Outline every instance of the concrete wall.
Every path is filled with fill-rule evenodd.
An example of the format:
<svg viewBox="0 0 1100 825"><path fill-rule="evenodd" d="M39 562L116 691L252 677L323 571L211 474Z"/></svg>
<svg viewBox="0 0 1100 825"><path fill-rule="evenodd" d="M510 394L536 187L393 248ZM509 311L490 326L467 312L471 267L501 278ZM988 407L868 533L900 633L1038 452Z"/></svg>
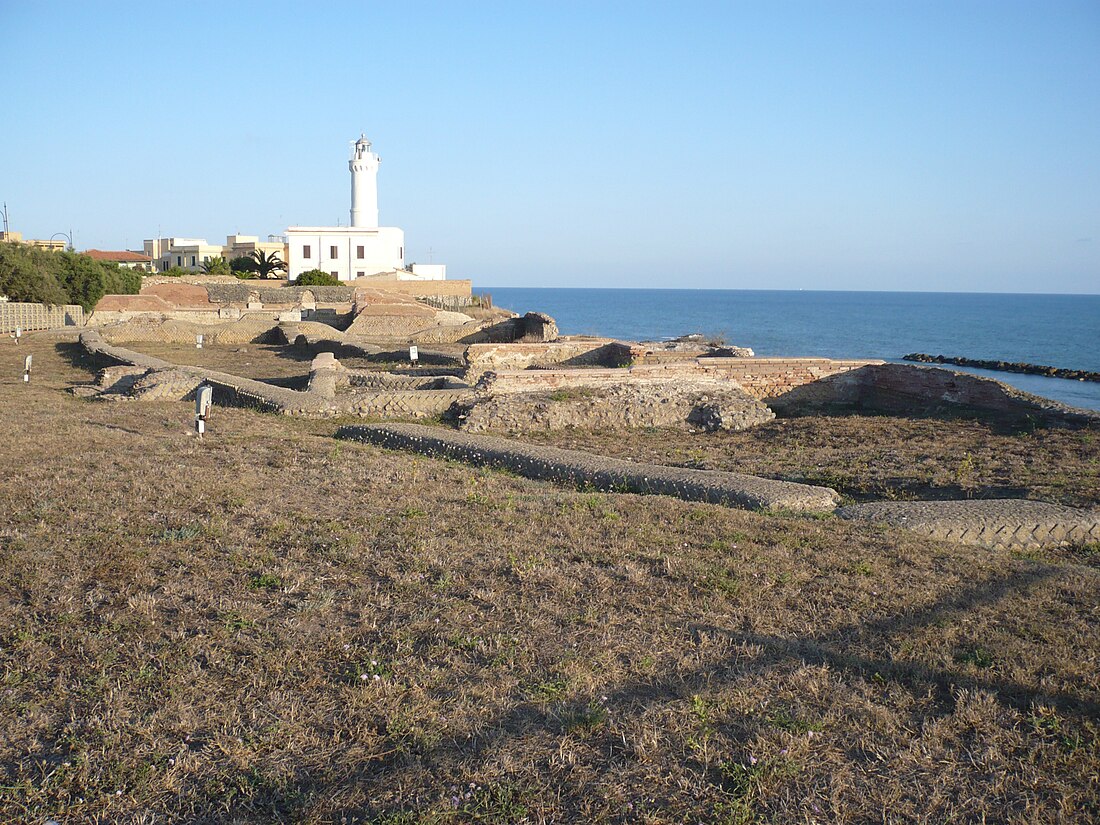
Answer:
<svg viewBox="0 0 1100 825"><path fill-rule="evenodd" d="M69 326L85 326L84 309L78 305L51 305L35 303L0 302L0 333L9 333L18 328L25 331L53 329Z"/></svg>

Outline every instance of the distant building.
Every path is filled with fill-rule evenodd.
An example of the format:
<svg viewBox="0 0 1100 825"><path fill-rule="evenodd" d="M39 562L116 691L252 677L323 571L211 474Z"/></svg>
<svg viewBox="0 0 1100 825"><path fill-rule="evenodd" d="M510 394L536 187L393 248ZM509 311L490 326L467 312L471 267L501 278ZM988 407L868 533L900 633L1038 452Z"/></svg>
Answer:
<svg viewBox="0 0 1100 825"><path fill-rule="evenodd" d="M163 272L175 267L191 271L201 270L203 264L222 256L222 246L208 244L205 239L172 237L144 240L144 251L155 263L155 270Z"/></svg>
<svg viewBox="0 0 1100 825"><path fill-rule="evenodd" d="M228 235L223 250L223 257L230 261L238 258L250 256L257 250L267 255L276 254L279 260L286 262L287 258L286 243L282 240L273 240L274 236L269 236L269 241L259 241L258 236L242 235Z"/></svg>
<svg viewBox="0 0 1100 825"><path fill-rule="evenodd" d="M0 231L0 242L21 243L30 246L55 251L64 251L67 246L67 241L63 239L55 240L23 239L21 232L6 232Z"/></svg>
<svg viewBox="0 0 1100 825"><path fill-rule="evenodd" d="M145 271L152 271L153 259L148 255L125 250L119 251L113 251L93 249L88 249L82 253L98 261L117 264L121 267Z"/></svg>
<svg viewBox="0 0 1100 825"><path fill-rule="evenodd" d="M296 280L303 272L318 269L344 281L381 274L401 280L435 280L445 278L445 265L436 265L430 275L426 272L416 273L405 269L404 232L399 227L378 227L377 174L381 158L372 151L370 142L362 134L354 145L349 164L351 176L351 194L350 227L293 226L286 230L288 274L289 280Z"/></svg>

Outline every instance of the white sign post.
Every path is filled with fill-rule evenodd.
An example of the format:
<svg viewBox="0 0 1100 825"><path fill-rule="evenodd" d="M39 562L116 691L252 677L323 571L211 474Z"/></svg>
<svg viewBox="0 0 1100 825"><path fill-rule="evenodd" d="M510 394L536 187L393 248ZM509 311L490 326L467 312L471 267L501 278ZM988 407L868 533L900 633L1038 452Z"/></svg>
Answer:
<svg viewBox="0 0 1100 825"><path fill-rule="evenodd" d="M207 385L202 385L196 389L196 410L195 415L196 427L196 431L199 437L202 438L205 430L205 424L208 413L212 403L212 388Z"/></svg>
<svg viewBox="0 0 1100 825"><path fill-rule="evenodd" d="M28 354L25 358L23 381L29 383L32 366L32 355Z"/></svg>
<svg viewBox="0 0 1100 825"><path fill-rule="evenodd" d="M410 362L415 366L418 362L418 350L417 346L410 346L409 350L409 354Z"/></svg>
<svg viewBox="0 0 1100 825"><path fill-rule="evenodd" d="M203 341L204 337L201 333L196 336L196 349L203 349Z"/></svg>
<svg viewBox="0 0 1100 825"><path fill-rule="evenodd" d="M16 329L11 333L11 337L14 339L16 344L19 345L22 334L22 330L20 327L16 327Z"/></svg>

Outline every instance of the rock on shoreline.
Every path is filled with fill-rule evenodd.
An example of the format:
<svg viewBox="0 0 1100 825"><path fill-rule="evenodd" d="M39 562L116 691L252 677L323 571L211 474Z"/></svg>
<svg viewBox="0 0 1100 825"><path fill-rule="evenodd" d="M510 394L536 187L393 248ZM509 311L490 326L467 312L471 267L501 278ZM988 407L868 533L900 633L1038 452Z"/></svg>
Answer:
<svg viewBox="0 0 1100 825"><path fill-rule="evenodd" d="M1071 380L1100 382L1100 373L1095 372L1016 362L975 359L918 353L904 355L902 360L922 363L949 364L998 371L1041 375Z"/></svg>

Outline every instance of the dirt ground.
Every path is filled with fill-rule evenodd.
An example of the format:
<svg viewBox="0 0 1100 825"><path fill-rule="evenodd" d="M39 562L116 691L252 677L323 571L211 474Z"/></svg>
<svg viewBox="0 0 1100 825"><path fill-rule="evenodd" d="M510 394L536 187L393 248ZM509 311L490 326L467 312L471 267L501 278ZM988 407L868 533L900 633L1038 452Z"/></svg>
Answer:
<svg viewBox="0 0 1100 825"><path fill-rule="evenodd" d="M338 422L311 422L235 409L215 409L203 442L191 435L193 406L184 402L106 403L71 397L66 386L91 379L95 366L72 344L33 334L22 346L0 341L0 820L39 822L607 822L1082 822L1100 819L1100 571L1081 562L1091 549L1026 557L933 541L872 525L748 512L666 498L590 493L330 438ZM699 448L657 432L620 440L642 453L708 465L750 459L781 474L805 473L815 455L833 472L859 461L859 426L822 419L776 423L773 441L727 436ZM1020 487L1095 501L1095 447L1051 431L1012 438L1052 438ZM976 474L1011 444L995 434L923 422L928 460L959 469L938 442L968 444ZM915 431L882 419L876 438L863 438L867 463L886 479L903 474L917 452ZM1058 454L1093 456L1064 486L1039 464ZM32 383L22 383L22 356L36 358Z"/></svg>

